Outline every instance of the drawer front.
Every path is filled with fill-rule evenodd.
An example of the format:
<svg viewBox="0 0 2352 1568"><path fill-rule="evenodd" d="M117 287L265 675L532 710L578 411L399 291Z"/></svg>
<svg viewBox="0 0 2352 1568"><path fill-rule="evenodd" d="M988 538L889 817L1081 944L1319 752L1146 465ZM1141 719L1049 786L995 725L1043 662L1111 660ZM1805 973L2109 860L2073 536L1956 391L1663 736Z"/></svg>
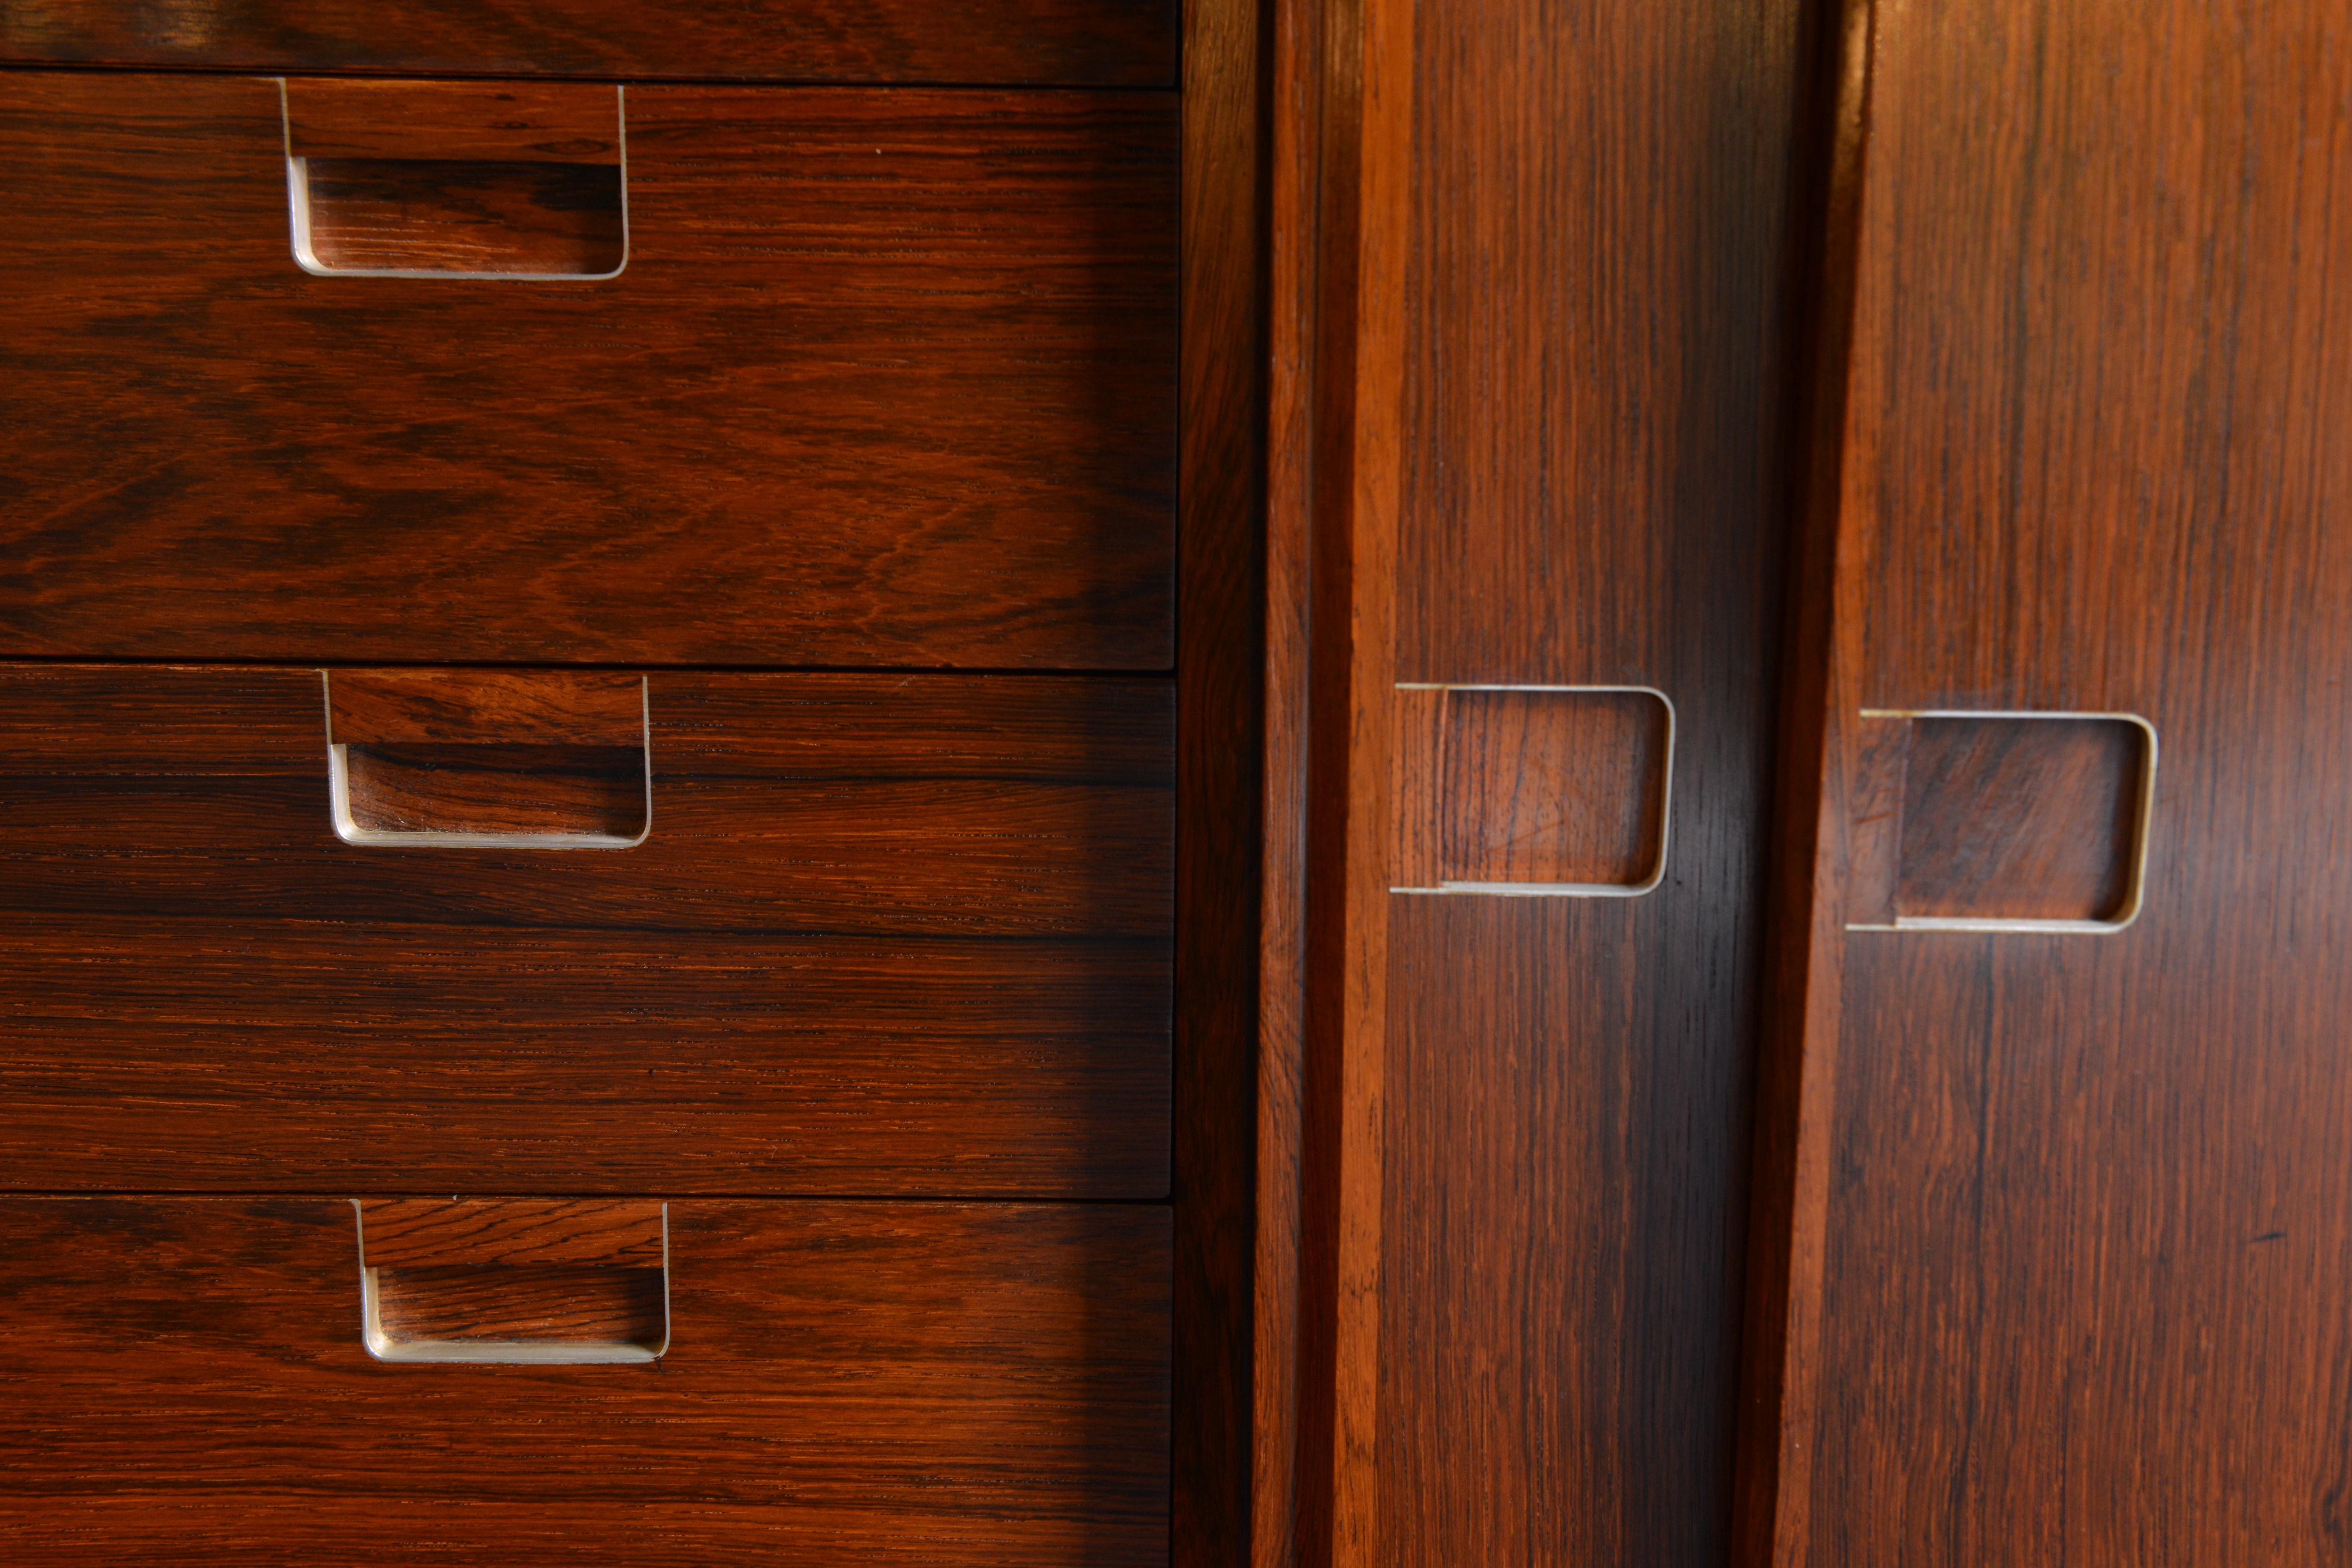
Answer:
<svg viewBox="0 0 2352 1568"><path fill-rule="evenodd" d="M450 749L348 746L354 815L391 829L379 843L345 843L332 816L321 674L315 670L16 667L0 681L0 1000L10 1046L0 1064L0 1172L17 1189L404 1189L1164 1196L1168 1182L1173 718L1166 682L1113 679L655 673L645 684L643 731L651 763L651 820L609 824L622 849L415 844L401 833L460 826L482 797L526 827L511 800L540 788L524 746L483 746L480 771L442 766ZM457 818L436 824L434 794L454 776ZM643 813L643 779L622 775L619 807ZM423 805L401 794L399 768L415 763ZM352 696L337 697L346 727L370 721ZM558 809L578 780L555 768ZM338 742L404 738L353 729Z"/></svg>
<svg viewBox="0 0 2352 1568"><path fill-rule="evenodd" d="M1167 1562L1170 1238L1168 1212L1152 1207L677 1201L668 1205L668 1348L656 1363L589 1365L418 1364L376 1361L362 1344L353 1205L335 1198L208 1198L0 1199L0 1554L14 1563L446 1563L594 1562L1126 1565Z"/></svg>
<svg viewBox="0 0 2352 1568"><path fill-rule="evenodd" d="M560 135L497 147L476 89L304 81L263 79L18 72L0 74L0 457L12 480L0 514L0 655L222 660L476 661L1164 669L1170 663L1176 403L1176 101L1173 94L562 86ZM323 255L362 273L456 266L471 247L520 277L315 275L296 262L291 216L298 186Z"/></svg>
<svg viewBox="0 0 2352 1568"><path fill-rule="evenodd" d="M1175 84L1177 9L1172 0L241 0L236 5L95 5L87 0L14 0L0 11L0 60L264 70L357 70L409 74L569 75L845 82L929 82L1170 88Z"/></svg>

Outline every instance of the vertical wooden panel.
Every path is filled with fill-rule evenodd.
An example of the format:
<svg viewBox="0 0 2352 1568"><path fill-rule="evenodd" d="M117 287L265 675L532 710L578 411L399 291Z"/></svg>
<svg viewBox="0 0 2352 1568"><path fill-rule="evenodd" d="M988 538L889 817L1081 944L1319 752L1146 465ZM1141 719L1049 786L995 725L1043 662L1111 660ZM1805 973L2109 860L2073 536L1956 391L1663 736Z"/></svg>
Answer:
<svg viewBox="0 0 2352 1568"><path fill-rule="evenodd" d="M1747 1047L1752 1021L1780 524L1777 472L1798 16L1794 3L1381 5L1375 0L1283 37L1322 71L1323 97L1281 103L1317 173L1322 265L1298 268L1282 342L1302 355L1294 408L1316 468L1276 498L1310 514L1305 794L1314 804L1305 864L1301 1297L1332 1326L1301 1351L1297 1554L1310 1564L1714 1563L1728 1515ZM1672 850L1663 887L1633 900L1395 895L1401 682L1660 687L1681 714Z"/></svg>
<svg viewBox="0 0 2352 1568"><path fill-rule="evenodd" d="M2352 16L2322 5L1959 2L1878 7L1854 289L1853 358L1841 449L1835 603L1844 631L1825 678L1829 727L1853 731L1854 709L2132 711L2154 724L2163 752L2140 920L2116 935L1814 931L1839 998L1809 1018L1800 1074L1836 1087L1833 1115L1790 1121L1816 1183L1794 1184L1791 1256L1820 1236L1819 1272L1796 1266L1788 1331L1759 1351L1792 1373L1776 1434L1773 1563L1832 1568L2341 1562L2351 1524L2352 1231L2341 1194L2352 1160L2352 1092L2340 1022L2352 1004L2352 802L2339 784L2352 753L2351 639L2341 607L2352 595L2352 345L2342 284L2352 273ZM1882 897L1885 879L1826 836L1816 879L1852 908ZM1859 764L1832 748L1827 794L1844 790Z"/></svg>
<svg viewBox="0 0 2352 1568"><path fill-rule="evenodd" d="M1264 310L1261 267L1261 63L1258 9L1252 0L1187 0L1183 6L1181 430L1177 607L1178 826L1173 1182L1176 1245L1172 1558L1173 1568L1226 1568L1245 1560L1251 1537L1251 1362L1259 806L1264 623Z"/></svg>

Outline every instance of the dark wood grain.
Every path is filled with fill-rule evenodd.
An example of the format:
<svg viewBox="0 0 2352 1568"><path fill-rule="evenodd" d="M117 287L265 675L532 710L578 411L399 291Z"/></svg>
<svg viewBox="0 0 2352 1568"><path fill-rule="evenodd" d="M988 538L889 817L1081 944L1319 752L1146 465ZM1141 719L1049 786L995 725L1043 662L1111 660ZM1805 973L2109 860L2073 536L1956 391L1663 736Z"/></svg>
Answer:
<svg viewBox="0 0 2352 1568"><path fill-rule="evenodd" d="M667 1319L664 1274L657 1265L440 1265L371 1268L376 1289L378 1328L390 1344L545 1343L657 1348L663 1343Z"/></svg>
<svg viewBox="0 0 2352 1568"><path fill-rule="evenodd" d="M1429 731L1426 746L1405 740L1404 705L1401 703L1398 816L1402 834L1399 883L1426 887L1450 881L1637 887L1656 875L1663 851L1669 743L1668 710L1656 697L1643 693L1465 690L1439 693L1415 715ZM1410 763L1424 756L1433 765L1418 772Z"/></svg>
<svg viewBox="0 0 2352 1568"><path fill-rule="evenodd" d="M1762 1350L1792 1374L1772 1444L1775 1527L1752 1562L1843 1568L2248 1563L2313 1568L2345 1556L2352 1235L2340 1193L2352 1156L2352 1077L2343 1070L2352 829L2339 777L2352 745L2347 694L2352 366L2339 287L2352 250L2341 195L2352 174L2352 23L2336 7L1969 4L1876 9L1853 293L1853 353L1836 470L1838 574L1811 600L1842 631L1815 697L1833 731L1857 709L2137 712L2153 722L2163 752L2141 918L2112 936L1814 931L1836 996L1806 1016L1803 1076L1821 1084L1780 1134L1821 1176L1799 1186L1792 1234L1819 1237L1812 1267L1790 1268L1790 1329ZM1855 869L1833 834L1809 875L1833 893ZM1832 746L1827 795L1860 765Z"/></svg>
<svg viewBox="0 0 2352 1568"><path fill-rule="evenodd" d="M1268 6L1267 110L1264 123L1267 339L1264 655L1255 1162L1249 1568L1289 1568L1299 1560L1305 1416L1328 1382L1307 1347L1332 1326L1325 1294L1308 1300L1305 1269L1306 1110L1310 723L1319 443L1331 437L1318 401L1324 395L1318 283L1333 252L1323 241L1322 205L1342 183L1324 179L1323 36L1339 7L1282 0Z"/></svg>
<svg viewBox="0 0 2352 1568"><path fill-rule="evenodd" d="M673 1203L669 1354L648 1366L410 1365L373 1362L362 1345L351 1205L331 1197L233 1200L99 1198L0 1202L0 1537L11 1563L238 1563L571 1562L729 1564L781 1553L800 1563L1109 1564L1164 1563L1168 1539L1170 1218L1164 1208L1001 1205Z"/></svg>
<svg viewBox="0 0 2352 1568"><path fill-rule="evenodd" d="M1168 1192L1172 695L1164 682L922 676L655 676L655 824L646 843L628 850L357 847L331 829L319 673L45 667L6 672L0 711L0 907L11 910L0 963L11 1046L0 1068L0 1146L16 1186L264 1189L331 1182L412 1190L1029 1193L1158 1198Z"/></svg>
<svg viewBox="0 0 2352 1568"><path fill-rule="evenodd" d="M1351 1027L1350 1050L1382 1051L1375 1441L1356 1464L1375 1479L1370 1539L1339 1539L1336 1560L1391 1568L1466 1563L1717 1564L1727 1542L1747 1120L1755 1019L1781 539L1780 395L1790 368L1786 305L1798 5L1420 5L1413 26L1401 488L1394 563L1357 562L1356 605L1393 595L1392 681L1657 687L1680 716L1671 846L1661 887L1634 899L1394 896L1373 982L1386 989L1381 1013Z"/></svg>
<svg viewBox="0 0 2352 1568"><path fill-rule="evenodd" d="M620 89L597 83L394 81L296 77L283 82L287 154L297 159L423 160L618 166L622 162L623 97Z"/></svg>
<svg viewBox="0 0 2352 1568"><path fill-rule="evenodd" d="M1176 1043L1172 1082L1175 1247L1173 1511L1169 1559L1175 1568L1239 1568L1250 1548L1251 1504L1256 1026L1263 653L1265 401L1262 16L1256 0L1187 0L1183 7L1181 510L1178 538Z"/></svg>
<svg viewBox="0 0 2352 1568"><path fill-rule="evenodd" d="M404 669L333 669L323 672L331 739L341 744L530 744L624 748L644 744L647 707L644 677L600 670L408 668Z"/></svg>
<svg viewBox="0 0 2352 1568"><path fill-rule="evenodd" d="M62 0L22 0L0 13L0 58L26 62L438 75L451 74L764 79L812 81L1144 87L1174 85L1177 45L1173 0L962 0L950 6L916 0L675 0L656 8L614 0L249 0L235 5L112 6Z"/></svg>
<svg viewBox="0 0 2352 1568"><path fill-rule="evenodd" d="M1776 395L1785 371L1797 6L1437 7L1375 4L1293 11L1279 39L1310 61L1309 84L1276 105L1318 241L1311 260L1278 270L1277 406L1307 446L1278 465L1284 505L1309 513L1303 599L1306 645L1283 664L1307 729L1299 1017L1298 1366L1292 1534L1261 1533L1260 1563L1718 1563L1728 1521L1737 1287L1780 528ZM1414 707L1396 682L1659 686L1683 716L1672 850L1661 889L1633 900L1391 895Z"/></svg>
<svg viewBox="0 0 2352 1568"><path fill-rule="evenodd" d="M2146 733L2125 721L1987 718L1914 720L1906 766L1895 905L1899 916L2112 921L2126 909L2137 863Z"/></svg>
<svg viewBox="0 0 2352 1568"><path fill-rule="evenodd" d="M583 1264L660 1268L664 1255L664 1205L645 1199L527 1199L363 1198L356 1201L362 1257L366 1267L386 1268L539 1264Z"/></svg>
<svg viewBox="0 0 2352 1568"><path fill-rule="evenodd" d="M513 745L343 745L351 822L364 832L555 833L596 835L624 840L639 837L648 826L645 748Z"/></svg>
<svg viewBox="0 0 2352 1568"><path fill-rule="evenodd" d="M375 1295L374 1328L389 1343L547 1342L632 1346L658 1353L668 1340L666 1205L647 1200L447 1198L355 1199L360 1258Z"/></svg>
<svg viewBox="0 0 2352 1568"><path fill-rule="evenodd" d="M321 672L326 689L328 740L343 759L351 824L368 832L573 833L635 839L648 829L646 699L644 679L607 672L406 669Z"/></svg>
<svg viewBox="0 0 2352 1568"><path fill-rule="evenodd" d="M1168 668L1176 448L1177 106L1171 95L638 88L628 92L630 265L602 283L310 277L292 259L277 84L255 79L14 72L0 82L0 198L12 218L0 265L1 454L14 483L0 513L0 653L88 658Z"/></svg>
<svg viewBox="0 0 2352 1568"><path fill-rule="evenodd" d="M582 163L310 158L300 160L290 176L301 183L307 219L296 247L305 265L323 270L361 273L395 271L596 279L619 271L627 256L623 176L618 169Z"/></svg>

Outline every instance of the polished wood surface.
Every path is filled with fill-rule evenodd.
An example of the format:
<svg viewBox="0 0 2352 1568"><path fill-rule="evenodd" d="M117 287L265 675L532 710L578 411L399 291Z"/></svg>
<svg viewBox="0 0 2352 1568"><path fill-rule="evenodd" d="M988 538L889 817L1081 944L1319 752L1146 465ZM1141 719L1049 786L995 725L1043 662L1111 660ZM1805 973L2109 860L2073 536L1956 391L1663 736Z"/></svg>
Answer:
<svg viewBox="0 0 2352 1568"><path fill-rule="evenodd" d="M519 1343L638 1348L648 1352L661 1346L667 1325L665 1278L657 1265L429 1265L373 1268L378 1329L391 1345L509 1346Z"/></svg>
<svg viewBox="0 0 2352 1568"><path fill-rule="evenodd" d="M664 1204L644 1199L530 1199L363 1198L356 1201L363 1262L368 1268L397 1268L563 1264L660 1267L664 1258Z"/></svg>
<svg viewBox="0 0 2352 1568"><path fill-rule="evenodd" d="M1431 889L1456 883L1638 888L1654 879L1661 868L1668 799L1672 723L1668 706L1654 693L1604 690L1408 690L1396 694L1396 885Z"/></svg>
<svg viewBox="0 0 2352 1568"><path fill-rule="evenodd" d="M1188 0L1183 8L1181 510L1178 541L1176 1031L1173 1067L1174 1367L1170 1556L1173 1568L1234 1568L1245 1560L1251 1529L1255 1085L1264 561L1263 23L1256 0Z"/></svg>
<svg viewBox="0 0 2352 1568"><path fill-rule="evenodd" d="M1664 880L1642 898L1398 897L1388 917L1379 1395L1379 1545L1365 1564L1609 1563L1712 1566L1726 1550L1749 1072L1754 1040L1782 521L1778 508L1798 11L1795 4L1555 6L1505 4L1421 8L1416 37L1402 486L1397 535L1394 679L1409 681L1654 686L1680 717Z"/></svg>
<svg viewBox="0 0 2352 1568"><path fill-rule="evenodd" d="M327 739L344 761L350 823L366 832L573 833L636 839L649 830L646 684L642 677L583 670L400 669L326 671Z"/></svg>
<svg viewBox="0 0 2352 1568"><path fill-rule="evenodd" d="M331 824L320 672L19 666L0 679L0 906L11 910L0 965L11 1045L0 1072L0 1141L12 1186L262 1190L333 1183L411 1191L907 1193L1164 1197L1169 1190L1172 692L1164 681L927 676L654 675L651 683L654 824L633 849L378 847L340 842Z"/></svg>
<svg viewBox="0 0 2352 1568"><path fill-rule="evenodd" d="M348 668L321 670L331 741L362 744L535 744L631 747L644 743L647 710L645 677L621 672L583 669L425 668Z"/></svg>
<svg viewBox="0 0 2352 1568"><path fill-rule="evenodd" d="M2161 745L2143 910L2117 934L1846 931L1817 921L1800 1058L1774 1070L1805 1090L1775 1107L1794 1173L1780 1240L1790 1304L1750 1354L1780 1373L1776 1423L1753 1429L1750 1474L1769 1480L1749 1562L1816 1568L2338 1563L2345 1553L2352 1238L2340 1188L2352 1161L2352 1077L2343 1069L2352 828L2339 779L2352 740L2344 685L2351 591L2352 352L2338 298L2352 244L2339 194L2352 177L2352 23L2337 7L1967 4L1878 9L1869 47L1850 376L1829 479L1837 565L1806 611L1838 633L1812 694L1825 722L1824 815L1874 761L1861 710L2137 713ZM1872 889L1844 830L1824 831L1810 877L1843 921Z"/></svg>
<svg viewBox="0 0 2352 1568"><path fill-rule="evenodd" d="M1904 778L1894 901L1898 918L2114 921L2126 912L2137 864L2143 790L2151 766L2143 730L2125 720L2029 718L1914 719Z"/></svg>
<svg viewBox="0 0 2352 1568"><path fill-rule="evenodd" d="M1169 0L967 0L950 7L911 0L676 0L654 8L621 0L243 0L237 5L99 5L74 0L21 0L0 12L0 59L40 63L441 75L729 78L846 82L1173 86L1177 57L1176 6Z"/></svg>
<svg viewBox="0 0 2352 1568"><path fill-rule="evenodd" d="M1798 6L1363 5L1352 33L1322 37L1321 178L1355 195L1318 205L1324 249L1351 261L1316 274L1298 348L1339 395L1307 397L1323 478L1290 481L1314 512L1307 766L1311 841L1305 855L1301 1297L1333 1326L1325 1343L1302 1330L1296 1560L1319 1565L1599 1563L1715 1565L1727 1550L1749 1073L1757 999L1781 532L1782 393L1789 372ZM1678 710L1672 844L1660 888L1637 899L1391 894L1418 698L1395 683L1656 686Z"/></svg>
<svg viewBox="0 0 2352 1568"><path fill-rule="evenodd" d="M296 247L305 266L323 271L352 273L412 272L572 279L599 279L620 271L627 257L623 177L618 168L543 162L486 162L310 158L291 175L301 184L306 216Z"/></svg>
<svg viewBox="0 0 2352 1568"><path fill-rule="evenodd" d="M304 265L328 269L603 276L619 271L627 258L622 95L614 85L565 82L429 82L298 78L282 83L290 190L298 192L296 247Z"/></svg>
<svg viewBox="0 0 2352 1568"><path fill-rule="evenodd" d="M578 164L616 167L622 163L623 100L620 88L598 83L419 81L295 77L282 82L287 155L297 158L418 160Z"/></svg>
<svg viewBox="0 0 2352 1568"><path fill-rule="evenodd" d="M355 1201L361 1263L373 1285L376 1327L389 1342L475 1342L630 1345L658 1352L667 1340L666 1205L640 1199L459 1199L378 1198Z"/></svg>
<svg viewBox="0 0 2352 1568"><path fill-rule="evenodd" d="M0 1201L0 1547L15 1563L642 1563L729 1564L780 1554L808 1564L894 1563L1103 1568L1168 1561L1170 1219L1153 1206L673 1202L669 1353L646 1365L417 1365L373 1362L362 1344L352 1205L338 1197L247 1199L23 1198Z"/></svg>
<svg viewBox="0 0 2352 1568"><path fill-rule="evenodd" d="M0 199L12 219L0 263L0 452L14 483L0 514L0 551L22 568L0 584L0 654L110 658L1168 668L1177 448L1177 104L1172 95L633 87L627 97L629 266L606 282L306 276L292 260L278 85L265 79L13 71L0 80Z"/></svg>

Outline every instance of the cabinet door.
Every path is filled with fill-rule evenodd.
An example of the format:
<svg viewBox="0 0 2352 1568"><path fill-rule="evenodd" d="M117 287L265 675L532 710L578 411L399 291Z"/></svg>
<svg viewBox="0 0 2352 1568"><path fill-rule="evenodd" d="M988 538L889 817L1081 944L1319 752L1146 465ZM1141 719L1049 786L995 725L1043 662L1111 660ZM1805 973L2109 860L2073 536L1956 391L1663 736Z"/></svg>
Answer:
<svg viewBox="0 0 2352 1568"><path fill-rule="evenodd" d="M2352 30L2340 5L1958 4L1883 7L1847 75L1869 95L1838 263L1853 316L1843 425L1826 431L1817 509L1829 532L1805 614L1830 635L1804 681L1818 724L1816 853L1792 866L1811 915L1767 1111L1769 1235L1785 1303L1759 1323L1748 1561L1788 1568L2017 1568L2061 1563L2314 1568L2344 1560L2352 1388L2352 1073L2346 1052L2352 951Z"/></svg>
<svg viewBox="0 0 2352 1568"><path fill-rule="evenodd" d="M1305 911L1271 973L1269 1125L1292 1140L1295 1207L1269 1193L1266 1290L1297 1279L1295 1376L1298 1464L1269 1451L1264 1568L1291 1550L1314 1568L1528 1568L1560 1563L1719 1568L1729 1510L1749 1085L1757 1009L1781 538L1779 387L1790 351L1785 306L1799 12L1793 4L1381 4L1361 6L1362 36L1298 34L1293 69L1327 72L1286 174L1295 222L1339 251L1294 254L1276 427L1307 433L1276 472L1276 701L1274 803L1305 802L1302 853L1277 890Z"/></svg>

